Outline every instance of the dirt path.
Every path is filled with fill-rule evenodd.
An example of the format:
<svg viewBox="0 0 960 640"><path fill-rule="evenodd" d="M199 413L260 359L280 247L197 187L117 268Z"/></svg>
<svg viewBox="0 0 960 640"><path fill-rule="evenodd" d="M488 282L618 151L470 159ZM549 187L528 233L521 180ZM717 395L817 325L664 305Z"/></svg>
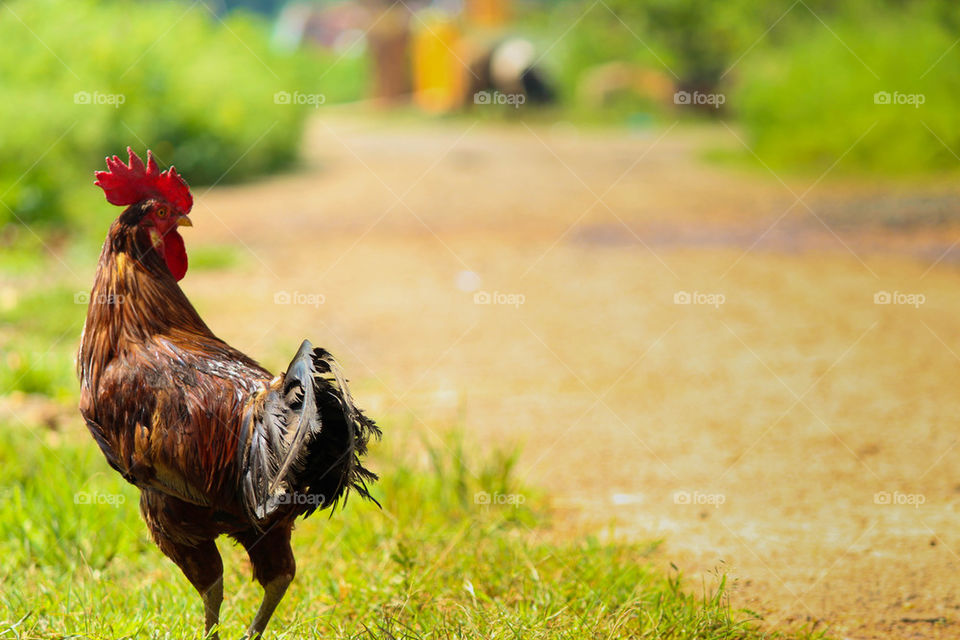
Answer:
<svg viewBox="0 0 960 640"><path fill-rule="evenodd" d="M330 348L344 360L369 410L394 416L406 433L434 434L458 425L485 443L523 443L522 473L553 491L566 525L610 535L666 539L660 559L695 575L721 566L734 581L733 605L761 612L771 623L805 624L850 638L945 638L958 636L959 491L956 377L960 370L959 275L953 264L955 192L928 200L851 185L811 186L705 166L696 160L703 137L727 139L713 130L587 135L570 126L493 128L453 122L439 128L325 118L310 131L306 166L297 174L243 187L219 188L199 198L188 245L236 245L243 263L229 272L193 272L184 286L212 327L228 340L279 368L303 335ZM917 211L939 226L911 228L901 224ZM876 305L874 295L885 290L900 304ZM881 219L888 227L861 227L863 216ZM474 304L477 291L491 294L492 304ZM694 304L674 304L686 291Z"/></svg>

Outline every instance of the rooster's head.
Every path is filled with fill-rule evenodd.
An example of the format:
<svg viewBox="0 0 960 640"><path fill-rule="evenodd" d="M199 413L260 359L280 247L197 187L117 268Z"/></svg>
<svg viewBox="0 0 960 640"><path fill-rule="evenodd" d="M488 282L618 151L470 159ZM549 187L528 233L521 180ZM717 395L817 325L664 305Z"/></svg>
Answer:
<svg viewBox="0 0 960 640"><path fill-rule="evenodd" d="M147 233L154 248L162 255L171 274L178 281L183 278L187 270L187 256L183 240L178 231L178 226L193 226L188 216L194 202L189 188L173 167L161 172L148 149L146 165L128 146L129 163L125 164L118 156L105 158L108 170L96 172L96 185L104 190L107 201L115 205L128 207L124 214L132 216L136 224Z"/></svg>

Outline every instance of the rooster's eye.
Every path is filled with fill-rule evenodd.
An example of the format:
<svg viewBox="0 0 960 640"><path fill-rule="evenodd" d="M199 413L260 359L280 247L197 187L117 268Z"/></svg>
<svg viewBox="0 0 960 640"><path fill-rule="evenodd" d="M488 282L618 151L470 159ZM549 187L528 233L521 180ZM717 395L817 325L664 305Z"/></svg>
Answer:
<svg viewBox="0 0 960 640"><path fill-rule="evenodd" d="M162 207L161 207L156 210L156 215L160 218L164 218L166 217L168 213L166 209Z"/></svg>

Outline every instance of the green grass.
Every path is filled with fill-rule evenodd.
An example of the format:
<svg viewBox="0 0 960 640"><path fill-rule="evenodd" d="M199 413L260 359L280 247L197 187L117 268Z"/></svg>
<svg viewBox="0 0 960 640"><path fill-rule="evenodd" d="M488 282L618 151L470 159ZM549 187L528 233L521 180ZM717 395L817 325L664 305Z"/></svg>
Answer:
<svg viewBox="0 0 960 640"><path fill-rule="evenodd" d="M16 391L48 396L62 400L72 399L76 394L78 385L73 369L73 361L86 311L86 299L89 289L58 284L51 287L36 286L36 282L23 281L5 285L0 279L0 345L0 395Z"/></svg>
<svg viewBox="0 0 960 640"><path fill-rule="evenodd" d="M601 543L591 538L555 542L548 503L540 494L516 483L511 470L516 456L499 454L470 459L461 441L452 439L415 460L387 424L388 443L380 447L372 465L384 475L375 492L384 510L355 499L330 519L320 514L300 524L294 535L299 574L267 633L277 638L757 638L766 637L727 604L723 581L700 597L689 594L679 575L662 575L649 563L655 544ZM0 638L197 638L201 603L179 571L154 548L138 515L137 491L106 466L94 444L78 428L61 433L4 426L0 433L0 551ZM222 632L237 638L257 607L261 592L251 581L243 552L224 541L226 592ZM521 506L477 504L478 492L524 497Z"/></svg>

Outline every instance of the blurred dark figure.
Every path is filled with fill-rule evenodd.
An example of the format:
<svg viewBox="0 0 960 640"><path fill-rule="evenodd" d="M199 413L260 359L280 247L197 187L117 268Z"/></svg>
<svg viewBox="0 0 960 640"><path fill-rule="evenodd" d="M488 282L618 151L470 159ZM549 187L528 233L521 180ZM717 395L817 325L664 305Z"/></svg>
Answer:
<svg viewBox="0 0 960 640"><path fill-rule="evenodd" d="M526 96L527 102L535 104L552 104L556 99L556 92L544 69L540 66L534 45L528 40L517 36L499 41L485 50L480 50L478 54L471 62L470 95L485 91L498 91L505 94L521 94Z"/></svg>

